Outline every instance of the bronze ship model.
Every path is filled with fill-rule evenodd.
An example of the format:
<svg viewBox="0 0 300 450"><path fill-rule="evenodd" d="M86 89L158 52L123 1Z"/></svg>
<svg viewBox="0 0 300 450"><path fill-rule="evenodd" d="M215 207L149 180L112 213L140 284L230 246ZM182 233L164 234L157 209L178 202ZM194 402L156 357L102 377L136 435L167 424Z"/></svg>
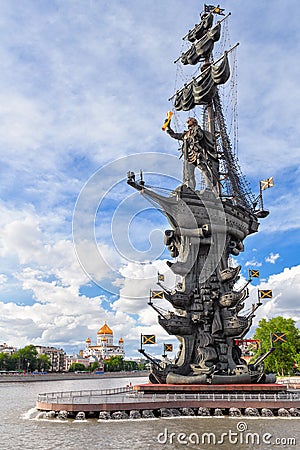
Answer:
<svg viewBox="0 0 300 450"><path fill-rule="evenodd" d="M221 8L205 5L198 24L183 38L191 43L191 47L179 57L182 65L199 65L199 74L177 91L172 98L174 115L178 112L193 111L200 107L202 111L202 125L195 116L187 118L187 131L178 134L171 127L172 112L169 113L163 128L173 138L182 142L183 170L183 181L167 198L148 187L142 179L136 180L134 172L128 172L128 184L141 192L144 197L164 212L170 226L165 232L164 244L168 247L173 260L167 263L172 271L180 280L172 291L159 282L164 297L173 309L164 314L151 298L149 303L158 313L158 322L168 334L176 336L179 341L179 351L174 361L168 363L152 358L143 349L139 350L152 362L151 383L198 384L241 384L274 382L274 376L265 374L263 361L273 349L262 355L250 365L242 358L241 351L236 342L248 333L260 301L256 303L248 314L242 313L249 294L248 289L249 280L239 289L234 288L242 267L232 263L232 256L237 257L244 249L244 241L246 237L258 231L260 218L266 217L269 212L263 209L262 196L255 198L242 174L228 134L218 86L225 84L230 78L229 54L238 44L227 51L214 62L213 55L214 45L220 38L222 24L231 14L225 16ZM195 170L202 175L203 189L196 189ZM216 15L223 15L222 19L214 23Z"/></svg>

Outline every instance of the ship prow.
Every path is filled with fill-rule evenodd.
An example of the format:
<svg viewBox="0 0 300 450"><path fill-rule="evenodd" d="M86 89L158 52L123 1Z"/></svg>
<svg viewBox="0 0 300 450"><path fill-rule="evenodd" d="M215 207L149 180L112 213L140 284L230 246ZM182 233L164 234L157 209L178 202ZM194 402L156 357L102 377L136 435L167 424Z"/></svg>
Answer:
<svg viewBox="0 0 300 450"><path fill-rule="evenodd" d="M235 238L239 240L239 244L233 250L233 255L238 255L243 249L242 240L248 235L258 231L259 224L257 216L254 211L234 202L232 199L217 196L212 189L194 190L184 184L179 185L176 189L171 192L169 196L164 196L147 187L144 182L141 184L137 181L128 178L127 183L139 191L148 201L155 202L166 216L170 225L174 230L176 235L179 231L183 235L194 237L204 238L211 235L211 231L225 233L227 230Z"/></svg>

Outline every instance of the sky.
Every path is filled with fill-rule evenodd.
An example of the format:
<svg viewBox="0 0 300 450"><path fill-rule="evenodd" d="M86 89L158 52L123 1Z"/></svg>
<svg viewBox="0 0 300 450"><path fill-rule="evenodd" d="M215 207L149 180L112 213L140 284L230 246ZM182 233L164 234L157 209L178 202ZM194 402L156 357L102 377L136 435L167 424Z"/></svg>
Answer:
<svg viewBox="0 0 300 450"><path fill-rule="evenodd" d="M186 80L189 69L173 63L185 48L182 38L200 19L203 3L195 0L116 0L112 1L100 0L0 0L0 150L1 154L0 203L0 341L20 348L28 344L56 346L74 354L84 347L87 336L95 343L97 332L105 320L113 330L116 343L123 336L127 357L138 357L140 334L156 334L157 343L150 351L161 355L164 342L178 342L157 325L157 315L147 304L150 289L156 289L157 272L165 273L167 286L173 287L175 281L165 262L171 259L163 244L163 232L168 226L166 219L139 194L126 184L126 172L143 170L146 181L153 186L173 188L180 184L182 161L178 159L178 146L161 128L167 111L173 108L169 99ZM225 45L241 43L235 53L237 64L238 159L254 194L258 195L259 181L273 175L276 186L264 192L265 208L271 212L261 223L259 232L245 239L245 250L235 261L242 266L242 279L246 279L249 268L258 268L262 277L251 284L248 307L257 300L257 289L273 289L273 296L257 312L251 332L262 317L271 318L277 315L292 317L300 327L299 195L300 87L298 2L275 0L268 4L259 0L224 0L220 6L232 14L227 21L230 39L224 31ZM175 122L182 130L187 113L176 113ZM230 121L230 106L226 112Z"/></svg>

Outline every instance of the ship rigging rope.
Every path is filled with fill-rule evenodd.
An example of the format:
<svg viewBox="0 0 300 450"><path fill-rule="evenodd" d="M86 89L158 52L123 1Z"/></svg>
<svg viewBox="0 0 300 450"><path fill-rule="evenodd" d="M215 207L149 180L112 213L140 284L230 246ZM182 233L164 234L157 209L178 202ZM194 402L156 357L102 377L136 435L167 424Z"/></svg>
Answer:
<svg viewBox="0 0 300 450"><path fill-rule="evenodd" d="M218 43L217 47L215 44L214 49L216 49L216 54L220 56L224 53L227 48L231 48L232 45L231 42L229 30L229 25L228 27L229 22L230 21L226 20L229 16L231 14L227 14L229 15L225 17L224 18L224 23L222 27L221 28L221 37L218 42Z"/></svg>
<svg viewBox="0 0 300 450"><path fill-rule="evenodd" d="M147 184L143 185L147 188L151 189L155 189L163 191L173 192L174 190L175 189L164 188L156 186L146 185Z"/></svg>
<svg viewBox="0 0 300 450"><path fill-rule="evenodd" d="M232 187L232 194L244 207L252 209L253 207L254 197L252 193L249 185L242 173L239 165L237 160L232 151L231 145L227 131L222 109L221 105L221 101L217 90L216 94L213 99L215 109L216 113L216 120L220 134L222 142L223 152L223 161L227 170L228 174L228 178Z"/></svg>
<svg viewBox="0 0 300 450"><path fill-rule="evenodd" d="M238 157L238 97L237 84L238 86L237 79L238 75L237 64L238 61L235 52L233 52L232 57L232 75L230 81L231 94L232 114L233 140L232 138L233 144L233 151L235 156Z"/></svg>
<svg viewBox="0 0 300 450"><path fill-rule="evenodd" d="M151 306L153 305L158 312L161 312L161 314L164 313L168 314L169 312L170 311L161 307L158 307L156 303L155 305L152 301L150 304Z"/></svg>

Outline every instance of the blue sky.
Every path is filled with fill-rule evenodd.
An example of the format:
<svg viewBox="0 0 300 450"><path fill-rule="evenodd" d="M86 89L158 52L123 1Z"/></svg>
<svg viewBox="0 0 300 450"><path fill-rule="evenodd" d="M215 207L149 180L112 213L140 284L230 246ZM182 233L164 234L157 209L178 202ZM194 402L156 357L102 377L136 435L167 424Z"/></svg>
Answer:
<svg viewBox="0 0 300 450"><path fill-rule="evenodd" d="M179 65L172 63L182 52L182 37L198 22L203 3L192 0L167 0L163 2L146 0L109 1L51 0L0 0L0 55L2 64L0 77L1 227L0 250L0 341L20 347L30 343L63 347L69 352L79 351L88 335L93 340L105 318L114 331L116 339L123 336L127 355L136 357L140 333L156 333L159 344L153 350L160 354L163 342L171 340L157 324L156 314L147 306L148 289L155 288L157 270L165 273L171 287L174 280L165 263L168 256L163 245L163 230L168 227L164 218L126 184L126 171L143 168L149 184L175 186L181 175L181 163L178 159L177 144L161 131L162 122L171 105L168 99L185 80ZM279 314L294 318L300 326L299 197L299 68L298 59L300 34L297 15L298 3L275 0L269 5L259 0L245 0L233 2L225 1L220 5L232 14L228 21L231 45L240 42L237 52L238 110L239 140L238 151L240 166L256 195L259 180L274 176L275 186L264 192L265 205L271 214L261 222L260 232L245 239L245 250L236 261L243 266L244 278L250 266L260 268L261 278L251 289L249 305L255 300L257 287L273 289L274 298L258 311L255 324L262 317L270 318ZM187 116L178 112L176 119L182 128Z"/></svg>

